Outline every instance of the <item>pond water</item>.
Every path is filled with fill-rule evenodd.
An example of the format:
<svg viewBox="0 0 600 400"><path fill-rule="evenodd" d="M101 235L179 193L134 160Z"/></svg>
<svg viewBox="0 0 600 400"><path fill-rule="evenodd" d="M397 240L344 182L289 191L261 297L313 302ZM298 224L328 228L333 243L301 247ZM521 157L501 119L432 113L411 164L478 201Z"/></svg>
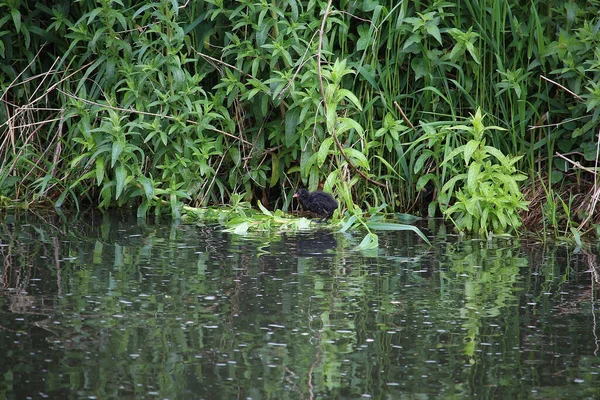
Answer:
<svg viewBox="0 0 600 400"><path fill-rule="evenodd" d="M305 233L264 233L239 236L224 232L219 225L186 225L169 223L142 223L124 212L119 215L76 217L27 213L0 216L0 399L52 398L245 399L376 399L479 398L584 399L600 398L598 267L595 254L568 247L515 239L464 240L433 224L422 226L434 244L429 248L413 232L381 232L379 250L367 253L354 251L364 233L342 234L322 226Z"/></svg>

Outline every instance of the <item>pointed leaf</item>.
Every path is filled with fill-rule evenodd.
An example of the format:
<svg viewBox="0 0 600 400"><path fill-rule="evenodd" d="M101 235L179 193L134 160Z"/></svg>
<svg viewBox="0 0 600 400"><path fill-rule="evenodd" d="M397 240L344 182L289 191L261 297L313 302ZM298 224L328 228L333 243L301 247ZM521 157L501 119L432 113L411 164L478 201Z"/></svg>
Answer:
<svg viewBox="0 0 600 400"><path fill-rule="evenodd" d="M330 148L333 143L333 137L327 137L322 143L317 153L316 163L318 167L321 167L325 161L326 158L329 153Z"/></svg>
<svg viewBox="0 0 600 400"><path fill-rule="evenodd" d="M257 201L257 204L259 208L263 214L268 216L271 217L273 216L271 212L264 207L261 201Z"/></svg>
<svg viewBox="0 0 600 400"><path fill-rule="evenodd" d="M414 232L426 242L430 245L431 244L427 237L423 233L419 228L411 225L401 224L396 223L374 222L367 222L366 225L369 229L378 230L398 231L402 231L409 230Z"/></svg>
<svg viewBox="0 0 600 400"><path fill-rule="evenodd" d="M124 143L119 141L115 141L112 146L111 161L111 168L114 168L114 166L120 155L124 149Z"/></svg>
<svg viewBox="0 0 600 400"><path fill-rule="evenodd" d="M124 167L120 165L120 166L115 169L116 185L116 195L115 199L119 198L122 192L125 185L126 175L127 175L126 171Z"/></svg>
<svg viewBox="0 0 600 400"><path fill-rule="evenodd" d="M349 158L353 160L354 163L368 170L370 169L369 163L365 155L361 152L355 149L351 148L344 148L344 152L348 155Z"/></svg>
<svg viewBox="0 0 600 400"><path fill-rule="evenodd" d="M467 175L467 190L471 193L476 193L477 183L480 176L481 167L481 163L475 162L470 165Z"/></svg>
<svg viewBox="0 0 600 400"><path fill-rule="evenodd" d="M101 157L96 160L96 173L97 185L100 186L104 178L104 172L105 167L104 163L104 159L105 158Z"/></svg>
<svg viewBox="0 0 600 400"><path fill-rule="evenodd" d="M338 96L342 96L354 104L354 105L358 110L362 110L362 106L361 106L360 102L354 93L353 94L350 90L344 89L339 89L338 94Z"/></svg>
<svg viewBox="0 0 600 400"><path fill-rule="evenodd" d="M468 165L471 158L473 154L477 149L479 146L480 142L479 142L475 140L471 140L465 145L464 154L464 160L467 165Z"/></svg>

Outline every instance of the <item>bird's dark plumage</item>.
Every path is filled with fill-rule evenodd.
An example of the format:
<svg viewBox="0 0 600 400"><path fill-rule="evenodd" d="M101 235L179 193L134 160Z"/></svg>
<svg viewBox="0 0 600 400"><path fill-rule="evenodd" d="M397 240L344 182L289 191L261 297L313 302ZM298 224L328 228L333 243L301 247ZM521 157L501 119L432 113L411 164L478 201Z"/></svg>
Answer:
<svg viewBox="0 0 600 400"><path fill-rule="evenodd" d="M294 195L293 197L298 198L305 210L312 212L323 217L325 221L332 217L334 211L338 208L338 204L331 194L321 191L309 192L305 189L299 189Z"/></svg>

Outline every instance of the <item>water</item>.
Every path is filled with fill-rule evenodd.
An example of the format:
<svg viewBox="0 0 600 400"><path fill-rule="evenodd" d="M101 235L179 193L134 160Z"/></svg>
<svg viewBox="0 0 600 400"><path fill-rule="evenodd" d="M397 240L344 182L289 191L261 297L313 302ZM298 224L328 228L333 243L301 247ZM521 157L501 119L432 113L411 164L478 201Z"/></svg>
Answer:
<svg viewBox="0 0 600 400"><path fill-rule="evenodd" d="M600 399L598 320L598 266L594 255L571 248L513 239L497 239L491 242L463 240L431 225L427 231L435 244L428 248L412 233L397 232L381 233L379 251L363 253L353 251L363 234L339 234L323 228L300 234L282 233L236 236L223 232L222 227L165 223L143 224L125 213L110 217L91 215L80 217L26 214L0 216L0 399L46 398L251 399L379 399L474 398Z"/></svg>

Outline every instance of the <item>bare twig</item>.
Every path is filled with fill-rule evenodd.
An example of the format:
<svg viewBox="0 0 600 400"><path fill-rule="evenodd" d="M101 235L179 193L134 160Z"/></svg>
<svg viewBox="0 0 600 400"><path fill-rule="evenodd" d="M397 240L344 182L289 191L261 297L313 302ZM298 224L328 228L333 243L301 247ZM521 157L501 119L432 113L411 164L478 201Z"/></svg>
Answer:
<svg viewBox="0 0 600 400"><path fill-rule="evenodd" d="M579 162L573 161L569 159L563 155L557 152L556 151L555 155L571 164L575 167L590 173L594 175L595 176L596 175L596 171L583 166Z"/></svg>
<svg viewBox="0 0 600 400"><path fill-rule="evenodd" d="M242 74L250 77L251 78L255 79L251 74L247 73L240 69L236 67L221 60L202 53L194 49L195 52L201 57L219 64L225 65L226 66L241 73Z"/></svg>
<svg viewBox="0 0 600 400"><path fill-rule="evenodd" d="M552 124L538 125L532 125L527 129L531 130L543 128L552 127L557 127L564 124L582 119L589 118L589 116L580 116L582 117L572 118L566 119L560 122Z"/></svg>
<svg viewBox="0 0 600 400"><path fill-rule="evenodd" d="M408 125L414 130L415 128L413 124L411 122L407 117L397 102L398 101L394 101L394 104L398 109L403 118Z"/></svg>
<svg viewBox="0 0 600 400"><path fill-rule="evenodd" d="M583 101L585 100L578 95L565 87L554 81L542 75L540 75L541 78L549 82L558 86L567 92L572 95L576 98L581 101Z"/></svg>

